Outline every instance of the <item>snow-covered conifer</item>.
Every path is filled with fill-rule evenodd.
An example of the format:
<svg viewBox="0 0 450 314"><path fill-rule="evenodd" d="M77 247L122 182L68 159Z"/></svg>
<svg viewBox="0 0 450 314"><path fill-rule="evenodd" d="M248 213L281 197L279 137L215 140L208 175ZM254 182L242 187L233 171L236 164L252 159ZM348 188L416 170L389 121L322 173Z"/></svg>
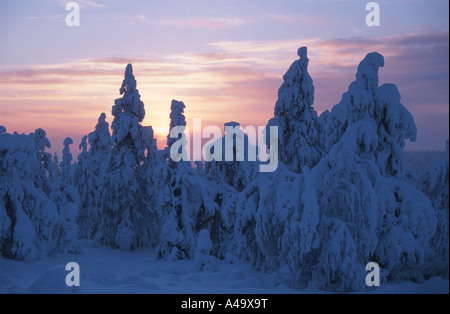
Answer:
<svg viewBox="0 0 450 314"><path fill-rule="evenodd" d="M80 196L80 201L81 205L77 221L79 228L79 238L84 239L90 239L98 226L98 207L96 207L98 200L98 194L97 196L98 186L97 177L92 168L93 164L91 160L91 156L87 150L87 136L84 136L79 146L81 152L78 156L78 160L75 171L74 179L74 183Z"/></svg>
<svg viewBox="0 0 450 314"><path fill-rule="evenodd" d="M36 150L36 154L39 164L39 170L36 174L35 181L35 185L43 190L49 196L53 188L53 184L57 177L58 169L53 162L51 153L45 152L45 148L51 148L51 142L47 139L45 130L41 129L36 129L34 133L29 134L30 138L34 141Z"/></svg>
<svg viewBox="0 0 450 314"><path fill-rule="evenodd" d="M307 47L301 47L298 51L299 60L295 61L283 77L284 82L279 89L278 94L278 99L275 106L274 117L268 122L268 126L278 126L279 130L279 160L287 165L288 169L299 173L305 165L310 168L316 164L323 155L323 146L320 140L320 136L323 128L322 123L313 107L314 99L314 88L312 79L308 72L308 66L309 60L307 56Z"/></svg>
<svg viewBox="0 0 450 314"><path fill-rule="evenodd" d="M102 194L102 222L99 230L95 236L98 243L126 250L130 250L140 246L145 246L150 244L154 235L150 227L150 211L146 203L147 196L146 189L146 183L142 166L145 162L145 155L149 140L145 135L147 131L140 125L145 116L144 104L141 100L134 75L132 65L128 64L126 68L123 82L120 91L122 98L116 99L112 111L114 118L111 126L113 131L112 138L114 144L105 173Z"/></svg>
<svg viewBox="0 0 450 314"><path fill-rule="evenodd" d="M169 259L182 259L186 258L193 259L196 252L198 232L203 229L210 230L215 218L218 209L213 197L215 191L213 185L208 185L206 179L200 177L197 171L191 167L189 163L182 161L175 162L169 154L169 173L170 177L169 188L165 193L169 192L170 201L165 223L162 229L161 238L158 247L158 257ZM175 101L172 101L170 119L170 129L167 143L166 154L170 151L171 145L184 136L182 131L178 139L170 138L170 133L175 127L182 126L186 126L184 114L185 103Z"/></svg>
<svg viewBox="0 0 450 314"><path fill-rule="evenodd" d="M60 164L61 174L55 184L55 187L51 195L52 199L58 207L58 224L54 231L55 244L53 249L54 253L78 253L80 249L78 242L78 227L77 222L79 211L81 204L80 197L78 192L74 185L75 168L72 162L73 157L70 151L70 145L73 144L73 140L69 137L64 140L64 146L62 154L62 160Z"/></svg>

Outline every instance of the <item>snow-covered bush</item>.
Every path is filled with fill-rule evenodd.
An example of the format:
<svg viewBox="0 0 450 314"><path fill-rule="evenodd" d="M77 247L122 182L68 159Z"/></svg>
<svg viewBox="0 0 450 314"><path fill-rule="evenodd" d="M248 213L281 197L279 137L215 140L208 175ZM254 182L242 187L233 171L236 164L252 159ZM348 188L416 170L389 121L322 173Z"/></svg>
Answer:
<svg viewBox="0 0 450 314"><path fill-rule="evenodd" d="M200 272L201 271L218 271L218 267L217 260L214 256L211 255L212 243L209 231L204 229L199 232L197 243L197 251L195 255L194 264L194 271Z"/></svg>

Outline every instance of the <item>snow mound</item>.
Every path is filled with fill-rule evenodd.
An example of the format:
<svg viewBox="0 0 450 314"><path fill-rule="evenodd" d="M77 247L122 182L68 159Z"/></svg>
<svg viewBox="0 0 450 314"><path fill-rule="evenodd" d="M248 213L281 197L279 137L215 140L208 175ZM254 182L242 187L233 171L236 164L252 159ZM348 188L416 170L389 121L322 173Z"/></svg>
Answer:
<svg viewBox="0 0 450 314"><path fill-rule="evenodd" d="M49 269L31 284L29 288L29 292L33 294L71 294L78 293L82 292L81 287L68 287L65 282L66 277L68 273L66 270L64 265L59 265ZM82 280L80 280L80 284L82 285Z"/></svg>

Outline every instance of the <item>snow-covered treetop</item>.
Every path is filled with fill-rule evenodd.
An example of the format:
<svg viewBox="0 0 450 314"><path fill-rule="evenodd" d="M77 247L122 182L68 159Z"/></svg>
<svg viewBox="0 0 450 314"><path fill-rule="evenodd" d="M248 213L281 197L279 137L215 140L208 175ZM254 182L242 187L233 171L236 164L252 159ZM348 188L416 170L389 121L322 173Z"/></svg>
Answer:
<svg viewBox="0 0 450 314"><path fill-rule="evenodd" d="M140 98L139 92L136 88L137 83L133 74L132 65L128 64L126 68L124 80L120 89L120 93L123 97L115 100L115 104L112 108L112 114L115 118L112 124L113 134L113 139L115 143L121 143L128 138L135 142L139 137L139 127L145 116L144 104Z"/></svg>
<svg viewBox="0 0 450 314"><path fill-rule="evenodd" d="M73 140L69 137L68 137L64 140L63 145L66 147L70 145L73 144Z"/></svg>
<svg viewBox="0 0 450 314"><path fill-rule="evenodd" d="M300 63L306 68L308 67L309 59L307 57L307 47L300 47L298 50L297 54L300 58Z"/></svg>
<svg viewBox="0 0 450 314"><path fill-rule="evenodd" d="M186 126L186 123L184 113L184 108L186 108L185 104L182 101L172 100L171 105L171 111L170 115L171 123L170 127L181 126Z"/></svg>
<svg viewBox="0 0 450 314"><path fill-rule="evenodd" d="M278 91L278 99L275 105L274 116L268 123L266 129L267 131L272 126L277 126L279 130L279 137L280 161L284 163L289 169L295 172L300 172L304 165L310 167L316 164L320 158L323 150L320 141L320 136L323 123L318 117L317 113L312 106L314 101L314 94L315 90L312 79L308 72L308 68L309 60L307 56L307 47L300 47L297 52L299 59L294 62L283 77L284 81ZM269 142L269 136L265 139Z"/></svg>
<svg viewBox="0 0 450 314"><path fill-rule="evenodd" d="M79 149L83 151L83 152L87 151L87 140L88 136L86 134L82 139L81 143L79 145Z"/></svg>
<svg viewBox="0 0 450 314"><path fill-rule="evenodd" d="M64 169L71 166L70 165L72 160L72 155L70 152L70 145L73 144L73 140L69 137L68 137L64 140L63 144L64 146L62 154L63 154L62 159L62 161L60 165L61 168Z"/></svg>
<svg viewBox="0 0 450 314"><path fill-rule="evenodd" d="M170 121L170 131L175 127L180 126L186 126L186 122L184 114L184 108L186 108L185 104L182 101L172 100L171 104ZM171 138L170 137L170 132L167 140L167 144L169 148L177 139Z"/></svg>
<svg viewBox="0 0 450 314"><path fill-rule="evenodd" d="M108 151L112 146L110 133L109 129L109 125L106 121L106 116L103 112L98 119L98 123L95 128L95 131L89 134L89 144L91 148L94 152L98 150L104 151Z"/></svg>
<svg viewBox="0 0 450 314"><path fill-rule="evenodd" d="M73 144L73 140L69 137L67 137L64 141L63 143L64 147L62 153L62 160L60 164L61 172L63 181L67 184L71 181L72 171L72 164L73 157L70 151L70 145Z"/></svg>
<svg viewBox="0 0 450 314"><path fill-rule="evenodd" d="M51 148L51 144L49 140L47 139L45 130L44 130L40 128L38 129L36 129L34 133L30 133L30 135L29 135L33 140L35 143L36 149L38 152L42 152L46 149L44 148Z"/></svg>
<svg viewBox="0 0 450 314"><path fill-rule="evenodd" d="M347 92L343 94L342 99L332 110L327 117L327 125L325 131L326 145L328 152L343 137L352 124L363 125L365 138L358 138L358 149L357 154L362 157L375 160L380 169L381 173L400 177L405 174L403 151L406 140L416 141L417 129L412 115L400 102L401 96L395 84L385 84L378 87L379 80L378 75L379 68L384 66L384 57L376 52L368 54L359 64L355 81L350 84ZM368 141L369 127L375 127L370 137L371 141Z"/></svg>
<svg viewBox="0 0 450 314"><path fill-rule="evenodd" d="M38 162L35 153L35 145L30 137L23 134L16 134L0 133L0 171L2 174L17 170L18 175L23 178L30 179L38 167Z"/></svg>
<svg viewBox="0 0 450 314"><path fill-rule="evenodd" d="M2 125L0 125L0 134L5 133L6 133L6 128Z"/></svg>
<svg viewBox="0 0 450 314"><path fill-rule="evenodd" d="M145 116L145 111L143 102L140 100L140 96L137 87L137 83L133 73L132 65L128 64L126 68L125 75L122 85L120 89L120 93L124 98L116 100L115 106L113 106L113 110L112 115L116 116L121 113L129 113L135 115L141 123Z"/></svg>
<svg viewBox="0 0 450 314"><path fill-rule="evenodd" d="M122 95L127 92L130 93L131 93L136 89L137 83L133 74L133 69L131 64L128 64L125 71L125 77L123 81L122 85L120 89L120 94Z"/></svg>
<svg viewBox="0 0 450 314"><path fill-rule="evenodd" d="M226 127L239 127L240 125L240 123L232 121L230 122L228 122L224 124L225 129L226 131Z"/></svg>
<svg viewBox="0 0 450 314"><path fill-rule="evenodd" d="M366 90L375 91L378 87L379 82L378 73L380 67L384 67L384 57L380 54L376 52L368 53L365 58L359 64L356 76L356 80L355 82L357 86Z"/></svg>
<svg viewBox="0 0 450 314"><path fill-rule="evenodd" d="M308 72L308 66L309 60L307 57L307 47L300 47L297 53L300 58L294 62L283 77L284 82L278 92L278 100L275 107L275 116L284 116L289 114L294 117L298 117L302 112L304 107L311 106L314 101L314 88L312 79Z"/></svg>

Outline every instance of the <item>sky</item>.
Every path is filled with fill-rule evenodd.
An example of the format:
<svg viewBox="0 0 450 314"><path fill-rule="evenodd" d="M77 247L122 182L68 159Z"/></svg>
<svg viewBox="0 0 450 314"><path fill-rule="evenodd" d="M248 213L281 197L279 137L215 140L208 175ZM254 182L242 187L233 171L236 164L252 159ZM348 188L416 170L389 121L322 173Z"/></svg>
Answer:
<svg viewBox="0 0 450 314"><path fill-rule="evenodd" d="M228 121L236 121L243 125L264 126L273 115L278 89L283 82L282 77L297 56L297 48L308 46L309 71L315 86L314 108L320 113L336 105L355 77L357 66L367 53L377 51L385 56L385 67L380 70L380 83L395 83L402 96L402 104L413 114L418 130L418 142L406 144L406 150L444 150L449 131L449 0L415 0L377 1L380 8L380 27L368 27L365 22L367 0L218 0L161 1L77 0L80 7L80 26L68 27L65 22L67 0L0 0L0 123L10 132L28 133L43 127L53 145L51 151L61 152L63 139L69 135L75 141L72 150L76 153L82 136L93 131L100 113L106 112L108 122L112 123L111 108L119 93L126 65L132 63L140 94L147 113L143 125L152 125L160 148L164 148L169 127L170 102L173 98L186 104L185 113L189 128L193 118L202 118L202 126L213 125L221 126Z"/></svg>

